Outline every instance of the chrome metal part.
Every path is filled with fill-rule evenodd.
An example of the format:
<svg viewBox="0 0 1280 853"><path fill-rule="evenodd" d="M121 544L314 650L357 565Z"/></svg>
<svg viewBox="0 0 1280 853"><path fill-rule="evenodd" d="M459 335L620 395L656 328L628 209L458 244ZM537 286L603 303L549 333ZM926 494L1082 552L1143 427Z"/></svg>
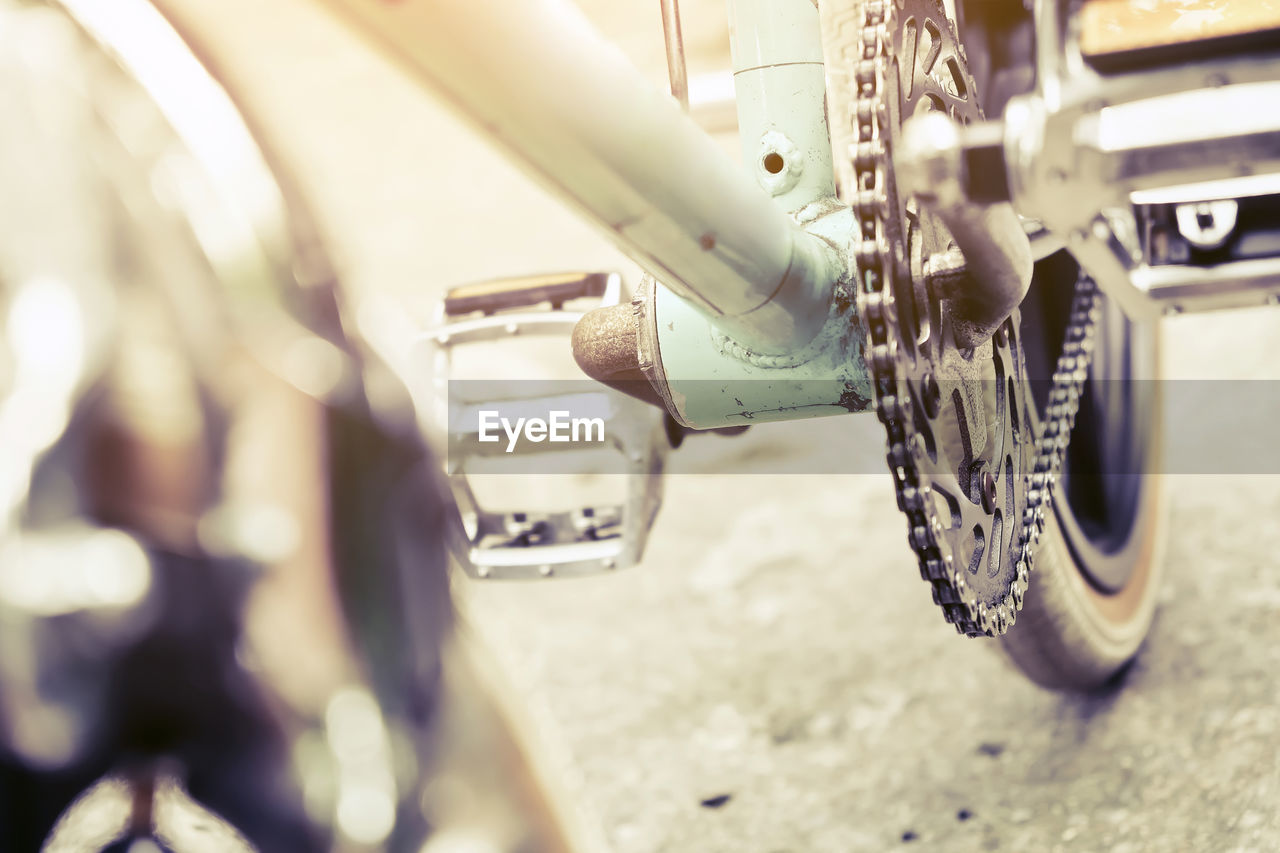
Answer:
<svg viewBox="0 0 1280 853"><path fill-rule="evenodd" d="M684 48L678 0L660 0L666 55L672 95L686 112L690 109L689 83Z"/></svg>
<svg viewBox="0 0 1280 853"><path fill-rule="evenodd" d="M914 195L928 206L930 212L940 218L963 256L968 273L958 287L945 293L950 302L950 313L958 345L969 347L980 346L1012 314L1025 296L1031 280L1033 262L1030 244L1017 215L1006 201L980 205L967 198L959 122L940 110L931 110L906 119L895 149L893 166L902 184L898 191ZM948 75L958 74L944 63Z"/></svg>
<svg viewBox="0 0 1280 853"><path fill-rule="evenodd" d="M1207 267L1190 267L1182 265L1144 266L1129 272L1135 287L1154 298L1171 313L1187 310L1199 310L1259 304L1262 293L1268 298L1262 304L1272 304L1280 294L1280 265L1272 258L1222 263Z"/></svg>
<svg viewBox="0 0 1280 853"><path fill-rule="evenodd" d="M1037 43L1036 91L1012 98L1004 113L1004 150L1011 196L1019 212L1036 218L1062 237L1100 287L1133 317L1151 317L1163 309L1200 310L1264 303L1277 292L1280 254L1251 258L1248 280L1236 279L1237 269L1223 270L1245 259L1204 256L1214 241L1231 242L1231 228L1219 236L1224 220L1210 228L1188 222L1182 238L1202 255L1171 263L1153 257L1140 238L1148 227L1152 198L1176 199L1199 213L1203 206L1272 193L1280 170L1280 52L1273 41L1255 40L1231 54L1188 52L1175 63L1124 65L1100 69L1082 52L1076 6L1065 17L1057 0L1037 0L1034 11Z"/></svg>
<svg viewBox="0 0 1280 853"><path fill-rule="evenodd" d="M1208 202L1179 204L1174 210L1179 233L1188 242L1197 249L1212 250L1221 248L1227 241L1236 227L1240 204L1234 200L1227 199Z"/></svg>
<svg viewBox="0 0 1280 853"><path fill-rule="evenodd" d="M985 344L1021 301L1030 282L1032 267L1031 249L1021 222L1007 203L977 204L966 198L960 179L963 173L957 142L961 129L982 119L974 83L943 4L920 2L897 3L896 22L890 29L890 64L898 70L888 78L888 114L884 119L892 137L886 144L886 170L893 175L887 192L896 196L900 216L913 221L925 242L921 248L924 265L936 264L931 255L957 249L963 258L966 276L947 277L950 287L938 294L947 301L946 320L957 345L964 348ZM916 196L918 210L908 210L908 197Z"/></svg>
<svg viewBox="0 0 1280 853"><path fill-rule="evenodd" d="M810 342L828 318L833 283L839 272L827 266L825 252L727 158L713 141L666 94L656 89L593 29L570 0L443 0L439 2L369 3L364 0L328 0L387 49L419 80L436 90L546 186L604 229L606 235L646 270L709 315L720 331L760 352L784 353Z"/></svg>
<svg viewBox="0 0 1280 853"><path fill-rule="evenodd" d="M455 347L522 336L563 336L567 342L585 312L552 305L539 278L467 286L469 292L501 292L508 311L494 305L489 313L450 311L445 306L458 303L458 289L451 291L438 311L438 325L423 335L416 358L430 363L431 390L427 395L434 407L433 423L447 427L441 439L449 447L445 467L461 517L465 540L452 543L467 574L484 579L531 579L580 576L629 567L638 563L661 500L661 476L669 444L661 410L608 386L585 392L581 381L517 381L464 383L450 380ZM582 445L567 445L491 442L483 435L485 411L502 418L513 411L548 421L556 411L599 418L600 443L589 452L613 457L602 467L624 480L621 501L602 504L584 498L568 510L541 510L535 507L497 510L482 505L471 478L479 471L500 476L557 477L561 474L506 472L484 464L495 459L516 460L529 454L581 453ZM620 275L559 277L579 281L605 279L603 292L576 291L577 298L598 296L603 308L619 305ZM566 476L556 490L561 499L572 478Z"/></svg>

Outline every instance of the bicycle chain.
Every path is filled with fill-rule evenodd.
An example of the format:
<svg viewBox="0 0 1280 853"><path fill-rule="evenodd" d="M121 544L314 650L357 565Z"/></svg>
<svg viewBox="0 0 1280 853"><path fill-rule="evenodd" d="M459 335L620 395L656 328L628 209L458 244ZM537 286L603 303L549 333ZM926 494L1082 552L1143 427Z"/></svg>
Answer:
<svg viewBox="0 0 1280 853"><path fill-rule="evenodd" d="M864 334L863 356L872 376L878 416L887 431L887 461L894 480L897 503L908 519L908 540L918 560L921 576L931 584L933 597L958 632L969 636L997 636L1013 625L1027 588L1037 547L1087 375L1098 312L1096 284L1084 275L1078 277L1061 354L1056 364L1041 429L1035 432L1034 453L1025 475L1025 499L1015 573L1009 591L995 608L980 602L965 580L966 566L957 566L949 549L941 546L942 525L927 483L922 483L916 463L918 436L897 339L891 273L885 266L904 253L904 246L887 244L887 217L901 215L886 186L892 166L884 135L894 133L883 104L892 30L897 24L895 0L870 0L862 4L861 52L853 76L858 93L852 117L857 141L851 148L855 186L852 202L860 233L854 248L858 274L858 312ZM1022 412L1035 413L1024 376L1020 378ZM1021 348L1020 333L1009 340L1011 346ZM901 239L904 227L895 227L892 232Z"/></svg>

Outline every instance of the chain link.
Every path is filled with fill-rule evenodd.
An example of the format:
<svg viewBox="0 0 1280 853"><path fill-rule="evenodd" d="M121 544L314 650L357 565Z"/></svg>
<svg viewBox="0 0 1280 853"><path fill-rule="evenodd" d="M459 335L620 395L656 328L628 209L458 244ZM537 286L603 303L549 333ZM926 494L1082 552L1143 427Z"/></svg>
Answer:
<svg viewBox="0 0 1280 853"><path fill-rule="evenodd" d="M957 567L950 550L942 540L942 527L927 483L923 482L916 462L921 456L904 367L900 359L890 273L885 266L903 253L903 247L887 245L885 218L899 215L895 200L888 197L886 176L891 168L884 139L898 129L889 126L884 102L890 27L896 24L892 0L871 0L862 5L861 48L854 71L856 102L852 117L856 136L850 151L856 187L851 200L858 225L856 248L858 311L865 338L863 354L872 376L877 414L886 431L888 464L893 478L898 506L907 517L909 542L917 558L922 577L931 584L934 599L960 634L995 637L1012 627L1026 592L1037 546L1078 408L1092 353L1098 306L1096 284L1082 274L1077 281L1063 349L1057 362L1044 415L1026 478L1026 495L1015 574L1010 589L996 608L979 601L964 579L966 567ZM1032 411L1027 382L1020 382L1023 412ZM1020 333L1010 346L1021 346Z"/></svg>

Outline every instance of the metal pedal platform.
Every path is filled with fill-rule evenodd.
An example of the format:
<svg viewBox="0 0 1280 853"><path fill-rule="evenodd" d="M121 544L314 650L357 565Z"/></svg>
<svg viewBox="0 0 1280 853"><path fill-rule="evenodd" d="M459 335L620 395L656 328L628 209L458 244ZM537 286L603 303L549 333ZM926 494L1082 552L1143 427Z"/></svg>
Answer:
<svg viewBox="0 0 1280 853"><path fill-rule="evenodd" d="M461 516L463 534L453 548L468 575L487 579L528 579L590 575L637 564L661 501L661 478L669 445L661 410L577 374L574 379L537 378L457 379L454 360L464 347L523 337L562 337L566 364L572 365L570 339L573 327L587 309L619 303L622 281L616 273L568 273L487 281L451 289L438 308L434 327L423 336L421 357L430 359L436 425L447 424L446 473ZM554 493L558 507L485 507L477 497L477 482L486 475L515 486L531 482L506 477L530 477ZM583 477L625 484L603 502L582 488ZM514 434L506 430L522 422L543 421L543 429ZM527 377L532 360L521 357L518 365Z"/></svg>

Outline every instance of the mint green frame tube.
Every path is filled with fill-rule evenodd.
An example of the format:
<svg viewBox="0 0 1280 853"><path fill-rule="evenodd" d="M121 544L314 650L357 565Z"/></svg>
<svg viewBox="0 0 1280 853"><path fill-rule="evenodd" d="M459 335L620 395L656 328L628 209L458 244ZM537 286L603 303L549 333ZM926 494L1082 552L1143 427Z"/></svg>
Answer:
<svg viewBox="0 0 1280 853"><path fill-rule="evenodd" d="M592 28L570 0L398 0L326 0L398 58L409 73L439 93L542 184L601 227L609 238L659 281L707 315L716 329L758 352L782 354L811 342L828 318L833 283L839 275L824 244L800 228L732 163L699 127Z"/></svg>
<svg viewBox="0 0 1280 853"><path fill-rule="evenodd" d="M856 224L849 208L835 199L833 159L825 108L825 81L819 13L812 0L729 0L730 32L741 143L746 173L809 233L820 238L830 266L840 271L834 289L844 297L834 301L822 329L809 344L778 357L721 333L684 298L660 284L653 288L641 318L642 357L649 377L674 417L687 427L701 429L859 412L869 409L874 392L861 354L862 338L851 292L852 270L848 249Z"/></svg>

